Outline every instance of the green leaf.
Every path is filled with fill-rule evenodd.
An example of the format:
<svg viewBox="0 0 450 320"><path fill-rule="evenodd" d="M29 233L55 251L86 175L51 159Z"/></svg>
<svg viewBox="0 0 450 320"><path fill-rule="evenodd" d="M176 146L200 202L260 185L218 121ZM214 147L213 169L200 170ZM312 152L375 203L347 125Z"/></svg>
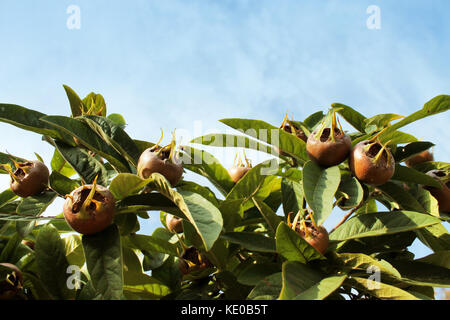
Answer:
<svg viewBox="0 0 450 320"><path fill-rule="evenodd" d="M255 150L269 154L274 156L278 156L279 154L274 147L265 143L255 140L243 135L225 134L219 133L215 133L198 137L189 142L210 146L217 147L226 147L243 148Z"/></svg>
<svg viewBox="0 0 450 320"><path fill-rule="evenodd" d="M416 296L408 292L394 286L368 279L357 277L353 277L347 279L344 284L347 284L356 288L372 296L385 300L419 300Z"/></svg>
<svg viewBox="0 0 450 320"><path fill-rule="evenodd" d="M106 106L106 103L102 95L91 92L82 100L84 107L84 113L95 114L105 117L107 112Z"/></svg>
<svg viewBox="0 0 450 320"><path fill-rule="evenodd" d="M47 191L35 196L31 196L24 199L22 201L18 206L16 210L17 214L20 215L36 217L40 216L54 200L58 194L52 191ZM35 226L36 221L25 222L23 221L16 221L16 229L19 234L23 237L27 237L31 232Z"/></svg>
<svg viewBox="0 0 450 320"><path fill-rule="evenodd" d="M364 191L361 185L358 180L354 177L347 176L347 177L342 176L336 195L336 199L342 199L338 203L338 205L341 209L346 210L357 207L363 200Z"/></svg>
<svg viewBox="0 0 450 320"><path fill-rule="evenodd" d="M81 115L84 109L82 100L81 99L73 89L66 85L63 85L64 88L70 104L71 110L73 117L75 117Z"/></svg>
<svg viewBox="0 0 450 320"><path fill-rule="evenodd" d="M114 114L110 114L106 117L110 120L121 127L123 129L125 128L126 124L126 122L124 118L121 114L113 113Z"/></svg>
<svg viewBox="0 0 450 320"><path fill-rule="evenodd" d="M243 270L238 274L237 281L242 284L250 286L255 286L261 281L265 278L275 273L279 272L280 268L279 264L273 263L263 263L261 264L251 264Z"/></svg>
<svg viewBox="0 0 450 320"><path fill-rule="evenodd" d="M140 211L162 211L167 212L178 215L182 214L179 208L171 200L159 193L142 193L144 194L132 195L125 198L119 202L119 206L118 213L123 213L130 212L134 213Z"/></svg>
<svg viewBox="0 0 450 320"><path fill-rule="evenodd" d="M139 296L141 299L150 300L160 299L170 293L170 289L165 285L155 278L143 273L125 273L125 284L123 288L126 294L128 292Z"/></svg>
<svg viewBox="0 0 450 320"><path fill-rule="evenodd" d="M429 149L434 146L434 144L430 142L418 141L417 142L413 142L406 145L402 147L398 146L394 154L394 159L395 157L396 162L400 162L416 154L420 153Z"/></svg>
<svg viewBox="0 0 450 320"><path fill-rule="evenodd" d="M339 241L380 235L391 234L424 228L441 222L438 218L429 215L416 212L406 211L394 211L390 212L383 212L360 214L354 216L337 228L334 232L330 234L330 240L339 240Z"/></svg>
<svg viewBox="0 0 450 320"><path fill-rule="evenodd" d="M52 126L42 121L41 122L41 118L47 116L43 113L16 105L10 104L0 104L0 121L8 123L20 128L37 133L44 135L47 135L53 138L64 140L63 138L68 136L60 133Z"/></svg>
<svg viewBox="0 0 450 320"><path fill-rule="evenodd" d="M1 207L7 203L17 198L17 196L11 189L7 189L0 193L0 207Z"/></svg>
<svg viewBox="0 0 450 320"><path fill-rule="evenodd" d="M324 118L324 114L323 111L320 111L316 112L307 117L303 122L304 125L308 127L308 129L312 132L316 125L320 123L320 121Z"/></svg>
<svg viewBox="0 0 450 320"><path fill-rule="evenodd" d="M396 130L413 122L432 115L435 115L439 113L444 112L450 109L450 95L439 95L427 102L422 109L410 115L396 123L390 126L381 134L379 138L381 139Z"/></svg>
<svg viewBox="0 0 450 320"><path fill-rule="evenodd" d="M281 300L289 300L293 299L299 295L315 285L323 279L324 275L319 271L299 262L293 261L289 261L284 263L283 264L282 268L283 286L279 298Z"/></svg>
<svg viewBox="0 0 450 320"><path fill-rule="evenodd" d="M314 218L317 225L320 225L327 219L331 212L333 207L333 197L337 190L340 183L340 172L339 167L335 166L327 168L322 168L312 161L308 161L305 165L303 171L303 186L305 197L311 209L314 213Z"/></svg>
<svg viewBox="0 0 450 320"><path fill-rule="evenodd" d="M85 260L81 236L77 234L72 234L67 236L62 239L64 245L65 251L65 255L67 260L70 265L76 265L82 268L85 262Z"/></svg>
<svg viewBox="0 0 450 320"><path fill-rule="evenodd" d="M337 254L335 260L340 267L345 267L346 271L355 270L357 269L365 271L371 267L375 267L381 272L396 278L400 279L401 277L400 273L389 263L385 260L378 260L369 256L365 254L359 253L344 253L340 254Z"/></svg>
<svg viewBox="0 0 450 320"><path fill-rule="evenodd" d="M123 278L122 255L120 235L116 225L114 224L97 234L89 235L83 235L82 239L86 260L87 268L93 285L97 292L101 294L103 300L117 300L123 298Z"/></svg>
<svg viewBox="0 0 450 320"><path fill-rule="evenodd" d="M68 288L67 283L69 275L67 272L69 265L66 258L64 246L57 230L53 225L47 224L39 230L36 240L35 249L37 272L40 279L45 285L46 289L50 292L55 299L70 299L75 297L75 291Z"/></svg>
<svg viewBox="0 0 450 320"><path fill-rule="evenodd" d="M223 221L220 210L210 202L198 194L187 191L182 191L179 193L172 189L169 182L160 174L154 172L150 177L151 180L150 185L174 203L180 210L182 214L176 213L175 214L189 221L192 225L200 237L206 250L209 251L219 236L223 226Z"/></svg>
<svg viewBox="0 0 450 320"><path fill-rule="evenodd" d="M226 197L226 201L241 199L245 205L245 211L254 205L251 199L256 198L259 200L265 200L279 184L281 187L281 179L273 175L273 171L278 168L278 163L276 159L272 159L263 162L254 167L245 174L235 185Z"/></svg>
<svg viewBox="0 0 450 320"><path fill-rule="evenodd" d="M297 261L301 263L306 263L313 260L318 259L325 259L325 257L314 248L306 241L296 232L291 229L286 223L280 223L277 229L276 236L276 251L289 261Z"/></svg>
<svg viewBox="0 0 450 320"><path fill-rule="evenodd" d="M138 176L134 174L128 173L120 173L112 180L109 189L114 196L116 200L121 200L131 195L136 193L145 187L152 179L142 179Z"/></svg>
<svg viewBox="0 0 450 320"><path fill-rule="evenodd" d="M293 300L322 300L326 298L339 288L347 277L347 275L338 275L334 276L327 277L321 280L317 283L304 291L293 298Z"/></svg>
<svg viewBox="0 0 450 320"><path fill-rule="evenodd" d="M219 202L215 195L208 187L202 186L194 182L190 181L183 180L176 185L176 188L178 192L184 191L188 191L199 194L200 195L207 200L217 207L219 206Z"/></svg>
<svg viewBox="0 0 450 320"><path fill-rule="evenodd" d="M334 108L341 109L337 111L340 115L344 117L345 120L361 133L365 133L365 126L366 126L365 122L366 118L361 114L352 108L343 104L337 103L333 103L331 106Z"/></svg>
<svg viewBox="0 0 450 320"><path fill-rule="evenodd" d="M140 154L138 147L136 146L134 142L124 130L117 124L110 119L98 116L94 116L90 115L77 118L87 123L92 130L96 132L99 137L100 137L119 153L122 156L135 166L137 166L137 164Z"/></svg>
<svg viewBox="0 0 450 320"><path fill-rule="evenodd" d="M258 283L253 289L248 296L247 299L256 300L273 300L277 299L280 294L282 287L282 273L280 272L271 275L258 282Z"/></svg>
<svg viewBox="0 0 450 320"><path fill-rule="evenodd" d="M406 210L419 212L423 213L427 213L427 211L415 197L411 194L402 186L390 181L389 181L383 185L376 187L381 190L382 190L386 197L389 197L393 201L399 205L401 209Z"/></svg>
<svg viewBox="0 0 450 320"><path fill-rule="evenodd" d="M55 171L67 177L71 177L72 175L76 174L76 172L60 153L56 147L51 161L51 168L53 172Z"/></svg>
<svg viewBox="0 0 450 320"><path fill-rule="evenodd" d="M290 212L296 213L303 208L304 195L303 184L300 182L294 181L284 178L283 177L281 184L281 188L282 194L283 210L286 217Z"/></svg>
<svg viewBox="0 0 450 320"><path fill-rule="evenodd" d="M248 250L262 252L276 252L276 247L274 239L263 235L252 232L229 232L221 235L221 239L229 240L229 242L241 245L244 248Z"/></svg>
<svg viewBox="0 0 450 320"><path fill-rule="evenodd" d="M59 195L64 196L71 193L74 190L80 186L80 184L74 180L71 179L61 174L56 171L52 171L52 172L49 178L49 183L52 190L56 191Z"/></svg>
<svg viewBox="0 0 450 320"><path fill-rule="evenodd" d="M306 153L306 143L297 137L265 122L260 120L244 119L231 118L229 119L221 119L219 121L253 138L274 146L282 150L282 151L295 158L302 163L308 160L308 157Z"/></svg>
<svg viewBox="0 0 450 320"><path fill-rule="evenodd" d="M437 266L445 268L450 269L450 250L445 250L447 251L442 251L434 253L420 259L416 260L416 261L434 265Z"/></svg>
<svg viewBox="0 0 450 320"><path fill-rule="evenodd" d="M422 229L416 230L417 235L420 241L423 243L435 252L446 250L450 250L450 235L445 227L441 224L435 224L428 227Z"/></svg>
<svg viewBox="0 0 450 320"><path fill-rule="evenodd" d="M55 146L62 156L75 170L87 185L88 184L92 183L95 177L98 176L98 184L105 186L108 184L108 173L106 169L103 164L99 162L96 158L91 156L85 151L79 148L69 146L66 144L58 142L55 142Z"/></svg>
<svg viewBox="0 0 450 320"><path fill-rule="evenodd" d="M384 128L390 124L393 120L404 118L403 116L395 114L389 113L385 114L379 114L370 118L364 120L366 124L366 130L364 130L368 133L372 133L375 131L380 130Z"/></svg>
<svg viewBox="0 0 450 320"><path fill-rule="evenodd" d="M440 188L440 183L431 177L414 169L403 166L396 164L395 169L394 175L391 179L405 182L409 182L419 184Z"/></svg>
<svg viewBox="0 0 450 320"><path fill-rule="evenodd" d="M402 281L406 281L413 284L417 285L421 285L437 287L450 287L450 268L435 265L421 261L394 260L392 263L395 268L401 273L402 277Z"/></svg>
<svg viewBox="0 0 450 320"><path fill-rule="evenodd" d="M228 172L215 157L205 151L186 146L182 146L184 152L181 155L183 167L193 172L206 177L225 197L233 187L234 183L231 178Z"/></svg>
<svg viewBox="0 0 450 320"><path fill-rule="evenodd" d="M178 247L174 244L173 244L164 239L158 237L145 235L134 234L136 235L129 235L128 237L131 243L132 247L140 250L144 250L150 252L157 252L166 254L174 256L179 256Z"/></svg>
<svg viewBox="0 0 450 320"><path fill-rule="evenodd" d="M276 232L277 228L279 224L282 220L282 218L275 213L266 203L255 198L253 198L253 201L255 205L265 220L271 230L271 231Z"/></svg>
<svg viewBox="0 0 450 320"><path fill-rule="evenodd" d="M107 160L120 172L130 172L130 168L129 165L123 156L118 153L115 149L106 142L94 131L89 126L89 125L77 118L77 119L61 116L46 116L41 118L41 120L70 135L78 139L80 143Z"/></svg>

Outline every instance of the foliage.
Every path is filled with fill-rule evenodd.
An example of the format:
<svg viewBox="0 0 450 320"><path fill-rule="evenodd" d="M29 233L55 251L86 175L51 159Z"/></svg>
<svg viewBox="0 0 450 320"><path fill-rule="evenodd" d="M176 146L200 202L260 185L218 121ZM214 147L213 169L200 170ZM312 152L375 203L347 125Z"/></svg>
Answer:
<svg viewBox="0 0 450 320"><path fill-rule="evenodd" d="M323 168L309 160L304 140L262 120L242 119L221 119L222 123L242 131L240 135L213 134L196 138L191 142L215 147L256 149L273 155L272 159L256 165L236 184L221 163L206 151L186 145L178 150L184 169L207 178L219 193L191 181L183 180L173 187L162 174L155 173L145 180L136 175L136 167L141 152L155 143L133 139L126 132L126 122L121 114L107 114L106 103L100 94L91 93L83 100L69 86L64 86L71 110L70 116L48 115L13 104L0 104L0 121L40 134L54 148L48 189L43 194L23 199L16 196L6 186L0 194L0 261L16 264L23 271L25 296L29 299L408 299L434 299L433 287L450 287L450 236L443 224L450 216L438 210L438 203L423 186L439 186L426 172L431 169L450 170L450 163L429 161L410 169L401 164L407 158L431 147L433 143L419 141L412 135L397 130L414 121L446 111L450 108L450 96L442 95L432 99L421 109L406 117L390 114L383 114L367 118L349 106L338 104L331 105L357 131L350 133L352 144L378 136L381 142L388 142L396 162L395 175L386 184L375 187L359 181L351 174L347 161L329 168ZM74 233L62 216L42 217L43 213L56 197L62 198L80 185L92 183L96 176L98 183L108 188L117 200L114 224L94 236ZM339 208L350 212L338 227L331 231L329 248L323 255L290 227L290 212L296 213L308 208L319 226ZM193 247L204 262L203 267L193 266L186 275L179 270L187 251ZM323 112L317 112L302 121L293 121L309 135L325 117ZM149 235L140 233L140 221L151 216L161 219L162 226ZM417 260L408 248L415 239L422 241L434 254ZM183 233L177 235L167 230L165 217L169 213L183 219ZM81 267L80 285L72 289L67 287L68 265ZM22 157L0 153L1 163L12 165ZM381 282L374 283L371 271L374 267L379 272ZM34 249L29 248L22 240L35 242Z"/></svg>

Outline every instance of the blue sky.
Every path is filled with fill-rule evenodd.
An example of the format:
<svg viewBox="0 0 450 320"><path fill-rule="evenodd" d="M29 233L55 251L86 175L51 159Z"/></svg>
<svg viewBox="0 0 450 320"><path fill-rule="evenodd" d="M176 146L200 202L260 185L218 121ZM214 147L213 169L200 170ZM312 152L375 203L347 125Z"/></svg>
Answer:
<svg viewBox="0 0 450 320"><path fill-rule="evenodd" d="M313 112L327 109L333 101L350 105L367 116L383 113L409 114L421 108L425 102L439 94L449 93L450 21L445 17L450 8L449 1L389 1L385 0L357 1L228 1L90 1L82 0L60 1L21 1L1 0L0 8L0 102L14 103L49 114L69 114L69 107L62 84L69 85L82 96L94 91L105 96L109 113L122 113L128 123L127 132L134 138L156 142L162 127L167 134L175 128L192 131L194 121L200 121L204 131L225 131L225 127L217 121L222 118L235 117L260 119L279 125L287 109L297 119L302 119ZM34 158L33 152L38 152L49 163L52 150L39 136L0 122L0 149L27 158ZM450 153L448 125L450 117L448 112L408 126L403 129L426 141L436 142L435 159L448 162ZM366 27L367 7L377 5L381 11L381 30L371 30ZM66 11L71 4L80 7L81 29L69 30L65 24L70 15ZM142 232L148 232L160 223L156 213L149 221L143 221ZM430 253L419 243L413 245L418 257ZM336 213L325 225L330 229L342 216ZM225 166L231 166L230 152L223 160ZM0 180L1 185L8 186L8 177L2 176ZM200 180L189 173L186 178ZM50 209L59 211L59 203Z"/></svg>

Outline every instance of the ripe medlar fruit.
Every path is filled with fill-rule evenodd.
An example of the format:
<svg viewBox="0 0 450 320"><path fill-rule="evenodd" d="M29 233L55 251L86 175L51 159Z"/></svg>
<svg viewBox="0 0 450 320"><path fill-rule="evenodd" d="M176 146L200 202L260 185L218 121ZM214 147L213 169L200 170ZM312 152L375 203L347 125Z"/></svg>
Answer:
<svg viewBox="0 0 450 320"><path fill-rule="evenodd" d="M443 189L427 186L423 187L431 193L431 194L438 202L439 211L441 212L450 213L450 175L442 170L429 170L426 174L432 177L441 183Z"/></svg>
<svg viewBox="0 0 450 320"><path fill-rule="evenodd" d="M327 230L322 226L317 226L312 219L308 220L303 219L299 220L298 218L294 219L293 223L290 222L290 212L289 217L288 225L295 231L307 242L319 252L323 255L327 251L329 244L329 235ZM308 215L311 217L311 214Z"/></svg>
<svg viewBox="0 0 450 320"><path fill-rule="evenodd" d="M178 266L181 273L184 275L188 274L192 272L197 272L213 266L208 259L201 254L201 252L192 246L184 249L180 259L178 260L179 262Z"/></svg>
<svg viewBox="0 0 450 320"><path fill-rule="evenodd" d="M387 142L384 146L378 141L373 142L369 140L365 140L360 142L354 146L349 158L349 166L354 176L359 180L365 183L375 186L382 185L393 177L395 170L395 161L390 151L386 148Z"/></svg>
<svg viewBox="0 0 450 320"><path fill-rule="evenodd" d="M49 171L45 164L37 160L32 161L27 161L19 163L14 161L16 169L14 173L9 165L3 165L9 173L11 178L10 189L17 195L23 198L40 194L43 191L47 188L48 184L49 175Z"/></svg>
<svg viewBox="0 0 450 320"><path fill-rule="evenodd" d="M137 168L137 173L141 178L146 179L152 174L157 172L164 176L169 181L172 186L175 186L181 179L183 172L183 167L181 162L178 157L178 154L175 147L176 147L175 132L173 132L172 140L170 144L160 148L159 144L163 137L163 133L157 144L143 151L138 161Z"/></svg>
<svg viewBox="0 0 450 320"><path fill-rule="evenodd" d="M15 298L16 296L23 287L23 277L22 273L16 265L9 263L0 263L1 266L8 268L12 271L8 274L5 279L0 279L0 300L9 300Z"/></svg>
<svg viewBox="0 0 450 320"><path fill-rule="evenodd" d="M413 167L417 164L430 161L434 161L434 157L432 153L428 150L426 150L413 156L405 160L405 164L409 167Z"/></svg>
<svg viewBox="0 0 450 320"><path fill-rule="evenodd" d="M180 218L171 214L167 214L166 217L166 223L168 230L174 233L182 233L183 231L183 229L182 218Z"/></svg>
<svg viewBox="0 0 450 320"><path fill-rule="evenodd" d="M106 188L96 183L97 177L92 185L84 185L72 191L70 195L66 195L66 200L64 204L64 216L67 222L73 229L81 234L87 235L97 233L103 230L113 222L115 211L115 199L111 192Z"/></svg>
<svg viewBox="0 0 450 320"><path fill-rule="evenodd" d="M351 139L342 129L337 128L336 121L335 110L332 109L319 127L312 132L307 139L306 150L309 158L321 166L326 167L337 165L346 160L351 150ZM328 127L325 126L331 121L331 125Z"/></svg>

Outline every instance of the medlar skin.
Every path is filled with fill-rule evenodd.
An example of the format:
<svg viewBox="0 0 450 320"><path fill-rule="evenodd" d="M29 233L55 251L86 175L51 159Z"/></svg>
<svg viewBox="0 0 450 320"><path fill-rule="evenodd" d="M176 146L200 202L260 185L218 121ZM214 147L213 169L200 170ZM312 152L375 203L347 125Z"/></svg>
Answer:
<svg viewBox="0 0 450 320"><path fill-rule="evenodd" d="M23 198L40 194L43 191L47 188L48 184L49 175L49 171L45 164L40 161L37 160L33 161L29 161L19 164L20 166L15 170L14 175L17 179L12 179L10 186L11 190L17 195ZM26 166L27 173L21 168Z"/></svg>
<svg viewBox="0 0 450 320"><path fill-rule="evenodd" d="M22 273L16 265L9 263L0 263L3 266L11 269L11 274L7 277L11 282L7 281L6 279L0 282L0 300L9 300L15 298L23 286L23 277Z"/></svg>
<svg viewBox="0 0 450 320"><path fill-rule="evenodd" d="M64 216L67 222L73 229L81 234L88 235L98 233L113 223L115 211L115 199L111 192L106 188L100 185L96 185L93 201L86 207L84 213L82 206L93 187L93 184L82 186L72 191L70 195L68 195L64 204Z"/></svg>
<svg viewBox="0 0 450 320"><path fill-rule="evenodd" d="M441 170L429 170L426 174L432 177L438 181L442 184L442 189L437 188L428 186L424 186L424 189L428 190L431 194L438 202L439 212L450 213L450 182L448 179L444 184L443 179L448 178L448 174Z"/></svg>
<svg viewBox="0 0 450 320"><path fill-rule="evenodd" d="M178 217L171 214L167 214L166 217L166 223L168 230L174 233L181 233L183 232L183 228L182 219Z"/></svg>
<svg viewBox="0 0 450 320"><path fill-rule="evenodd" d="M144 179L147 179L151 174L156 172L161 174L169 181L172 186L175 186L180 180L182 176L183 172L183 168L181 163L175 163L169 160L167 155L163 152L158 156L156 153L158 149L147 148L141 155L138 161L137 170L139 176Z"/></svg>
<svg viewBox="0 0 450 320"><path fill-rule="evenodd" d="M365 147L372 143L368 140L357 143L350 154L349 161L349 166L354 176L359 180L365 183L375 186L382 185L393 177L395 169L395 160L389 150L385 149L378 162L375 161L375 157L382 147L380 143L376 143L366 151Z"/></svg>
<svg viewBox="0 0 450 320"><path fill-rule="evenodd" d="M235 166L229 169L229 173L231 177L233 182L236 183L252 168L248 167L244 167L240 166L237 167Z"/></svg>
<svg viewBox="0 0 450 320"><path fill-rule="evenodd" d="M309 158L318 164L324 167L330 167L338 164L344 161L348 156L351 150L351 138L347 134L343 133L337 128L334 129L335 135L335 141L333 141L329 138L331 130L330 128L325 128L319 140L314 136L318 133L319 127L308 136L306 150Z"/></svg>
<svg viewBox="0 0 450 320"><path fill-rule="evenodd" d="M417 164L429 161L434 161L434 157L432 153L430 151L426 150L422 152L411 157L405 161L405 163L409 168L413 167Z"/></svg>

